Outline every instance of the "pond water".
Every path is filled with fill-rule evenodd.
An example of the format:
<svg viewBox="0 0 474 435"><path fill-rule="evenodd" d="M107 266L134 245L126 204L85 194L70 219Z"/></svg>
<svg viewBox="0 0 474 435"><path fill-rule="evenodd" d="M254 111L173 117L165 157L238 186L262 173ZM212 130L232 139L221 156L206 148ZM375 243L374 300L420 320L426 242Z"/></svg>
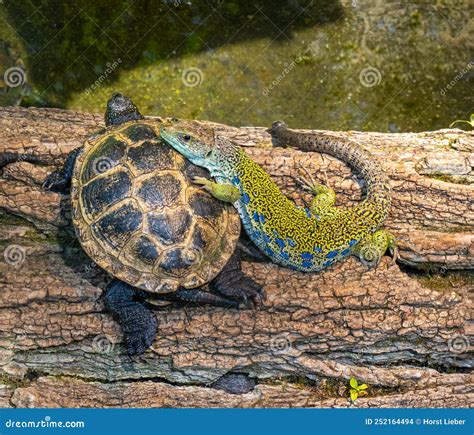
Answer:
<svg viewBox="0 0 474 435"><path fill-rule="evenodd" d="M420 131L447 127L454 119L468 119L473 110L474 68L474 5L473 1L386 1L382 0L312 1L252 1L212 0L126 1L122 0L62 2L52 1L3 1L0 6L0 72L4 79L0 88L0 104L44 105L86 111L102 112L111 92L120 91L132 97L143 113L210 120L235 125L269 125L274 119L285 119L291 126L341 130ZM11 67L25 72L22 85L9 86L4 74Z"/></svg>

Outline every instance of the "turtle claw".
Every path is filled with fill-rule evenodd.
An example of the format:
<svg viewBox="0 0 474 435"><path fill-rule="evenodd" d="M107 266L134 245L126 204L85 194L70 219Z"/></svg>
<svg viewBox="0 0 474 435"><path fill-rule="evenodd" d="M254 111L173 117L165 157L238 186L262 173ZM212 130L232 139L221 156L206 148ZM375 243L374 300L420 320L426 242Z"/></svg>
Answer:
<svg viewBox="0 0 474 435"><path fill-rule="evenodd" d="M43 189L48 190L59 192L63 191L67 188L69 180L64 175L63 170L56 170L47 176L45 180L43 181L42 186Z"/></svg>
<svg viewBox="0 0 474 435"><path fill-rule="evenodd" d="M216 292L225 297L239 302L246 306L248 306L250 302L255 308L262 305L265 299L265 292L261 285L260 285L245 275L240 271L234 271L231 273L224 273L220 275L212 282L211 287Z"/></svg>
<svg viewBox="0 0 474 435"><path fill-rule="evenodd" d="M124 333L125 345L128 355L131 357L137 356L142 354L152 345L156 335L156 330L157 324L154 316L150 316L148 321L137 324L132 330L124 328Z"/></svg>
<svg viewBox="0 0 474 435"><path fill-rule="evenodd" d="M103 297L103 301L106 308L121 327L127 352L130 357L137 356L145 352L152 344L156 336L158 324L154 314L142 304L145 301L146 293L136 289L124 282L115 279L108 285Z"/></svg>

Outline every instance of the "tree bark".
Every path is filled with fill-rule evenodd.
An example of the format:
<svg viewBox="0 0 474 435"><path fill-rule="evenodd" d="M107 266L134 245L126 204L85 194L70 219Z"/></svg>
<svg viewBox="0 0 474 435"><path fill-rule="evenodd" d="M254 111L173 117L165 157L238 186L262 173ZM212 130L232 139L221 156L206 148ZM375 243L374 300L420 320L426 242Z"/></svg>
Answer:
<svg viewBox="0 0 474 435"><path fill-rule="evenodd" d="M397 265L388 268L389 257L374 271L351 257L320 274L301 274L266 263L244 262L244 270L264 286L267 296L264 306L256 310L169 306L156 309L160 332L152 348L142 356L131 360L124 352L118 327L104 311L100 296L109 278L87 258L74 238L69 216L69 197L40 189L45 176L90 134L103 127L102 116L51 109L1 108L0 113L0 151L37 157L43 164L21 161L4 166L0 180L0 248L3 253L0 264L0 368L1 372L0 406L48 407L53 406L190 406L253 407L257 406L356 407L468 407L473 403L471 301L474 242L473 134L455 130L402 134L351 132L330 132L356 141L382 158L393 187L393 207L386 225L399 239L401 259ZM301 165L338 192L338 205L348 206L360 200L362 188L345 164L328 156L273 147L265 128L237 128L213 123L218 132L247 147L249 154L265 168L286 194L298 202L310 200L298 187L294 178L302 174ZM256 383L237 395L216 388L215 381L230 373L245 374ZM368 394L350 402L348 381L352 376L369 385Z"/></svg>

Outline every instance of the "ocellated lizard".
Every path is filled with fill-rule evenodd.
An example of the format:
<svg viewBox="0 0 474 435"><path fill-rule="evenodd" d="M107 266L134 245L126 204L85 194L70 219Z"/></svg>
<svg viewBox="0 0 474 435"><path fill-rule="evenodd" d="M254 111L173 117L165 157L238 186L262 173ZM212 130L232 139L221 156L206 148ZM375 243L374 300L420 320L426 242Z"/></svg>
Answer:
<svg viewBox="0 0 474 435"><path fill-rule="evenodd" d="M197 177L195 181L221 200L232 202L240 214L244 227L252 241L275 263L304 272L318 272L353 253L370 265L377 264L388 248L396 260L397 256L395 238L387 231L380 228L388 214L391 204L389 181L384 171L374 156L353 142L325 135L289 130L283 122L275 122L269 131L275 141L283 142L302 150L326 153L338 158L360 173L367 186L366 198L352 208L335 208L335 191L324 185L308 182L307 186L315 195L309 208L298 207L282 193L266 172L246 154L244 150L224 137L212 134L203 127L185 123L172 129L163 127L161 134L163 139L196 165L207 168L217 182Z"/></svg>

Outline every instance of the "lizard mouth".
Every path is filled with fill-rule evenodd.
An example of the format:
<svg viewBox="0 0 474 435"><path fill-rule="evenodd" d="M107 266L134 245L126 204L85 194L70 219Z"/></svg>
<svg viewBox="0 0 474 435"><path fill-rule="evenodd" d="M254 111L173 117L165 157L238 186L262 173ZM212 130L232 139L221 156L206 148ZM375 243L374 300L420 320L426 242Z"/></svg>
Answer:
<svg viewBox="0 0 474 435"><path fill-rule="evenodd" d="M187 157L191 157L187 154L189 154L189 150L187 150L175 136L164 127L163 126L160 130L160 135L164 141L170 145L174 148L179 152Z"/></svg>
<svg viewBox="0 0 474 435"><path fill-rule="evenodd" d="M164 127L161 127L160 131L160 135L163 140L168 144L174 148L175 150L188 159L193 163L199 166L205 166L205 162L203 160L200 156L194 154L190 148L183 144L183 141L176 137L176 133L170 131Z"/></svg>

